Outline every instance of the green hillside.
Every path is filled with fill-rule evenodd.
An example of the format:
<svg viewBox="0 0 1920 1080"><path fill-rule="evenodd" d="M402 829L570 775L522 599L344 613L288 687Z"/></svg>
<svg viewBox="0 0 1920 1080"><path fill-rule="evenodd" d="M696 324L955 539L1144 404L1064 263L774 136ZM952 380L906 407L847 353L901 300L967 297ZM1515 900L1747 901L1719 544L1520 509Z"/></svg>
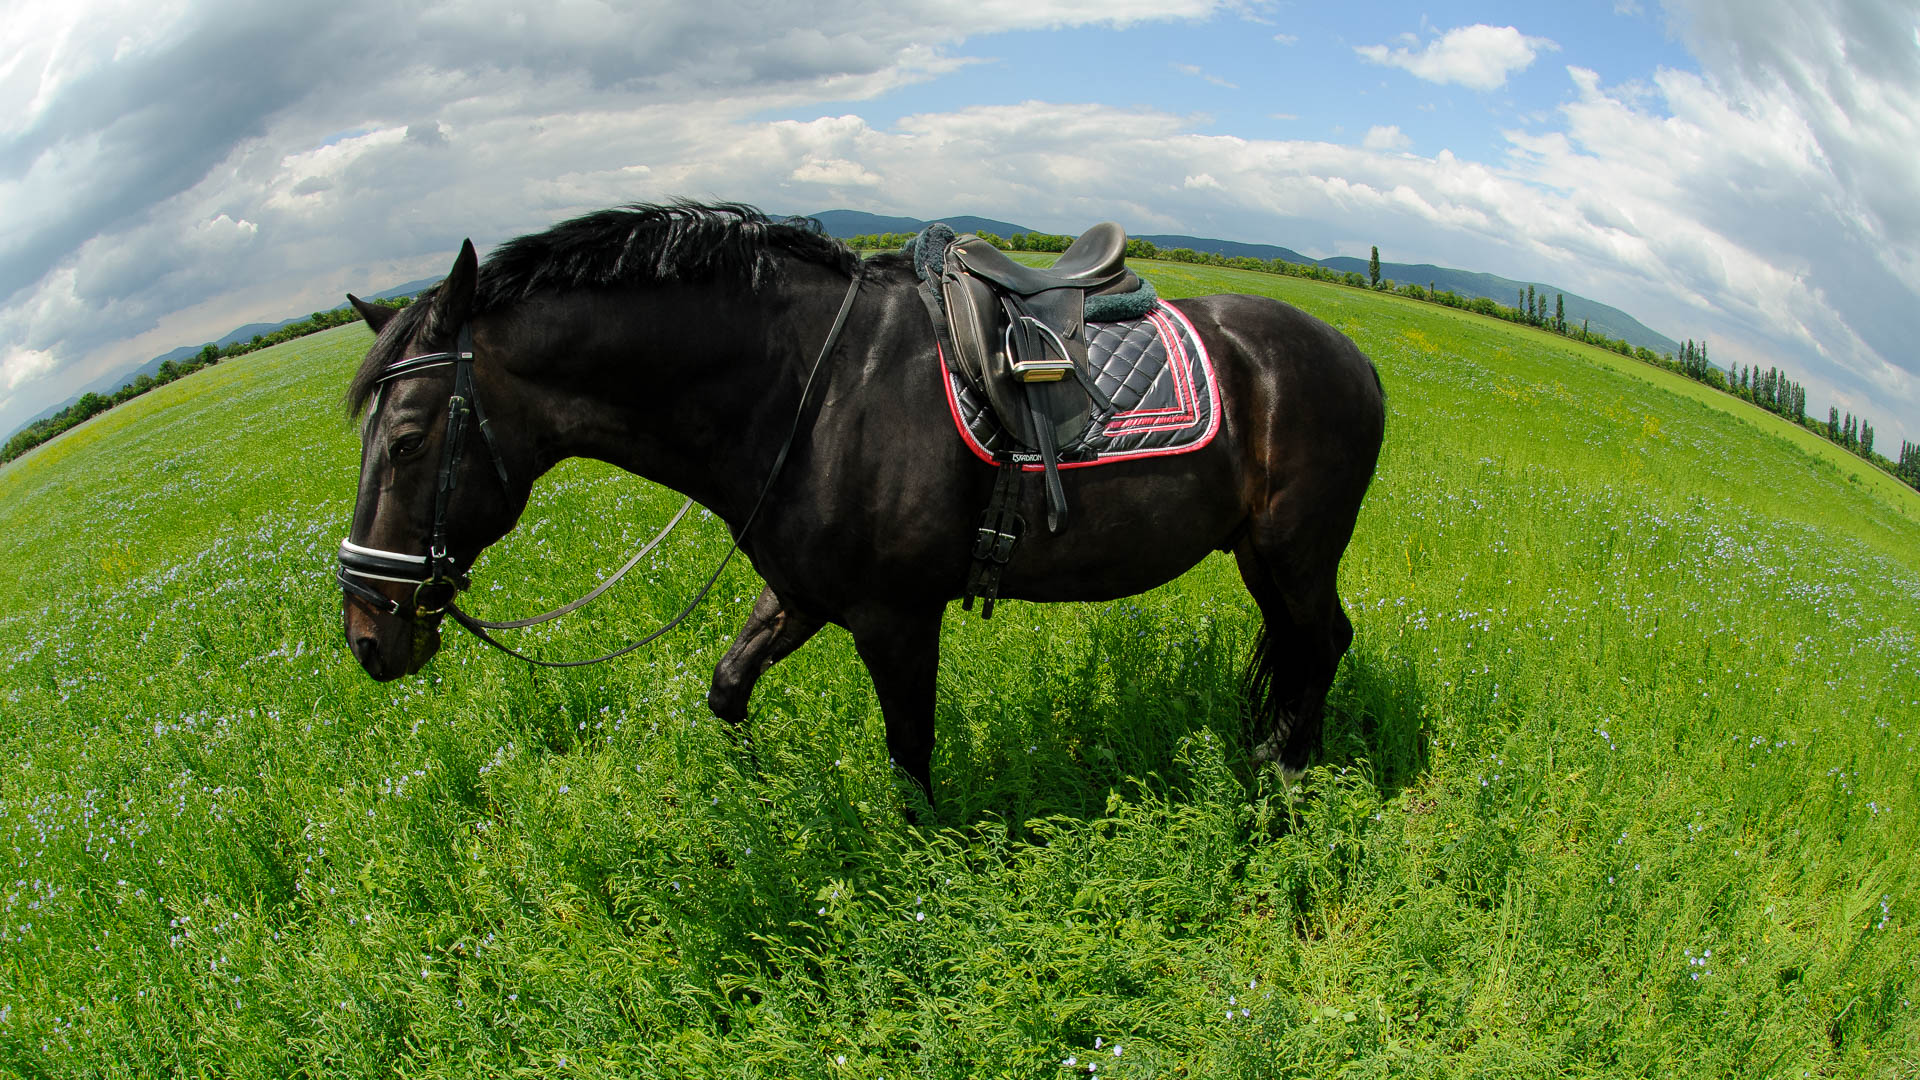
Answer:
<svg viewBox="0 0 1920 1080"><path fill-rule="evenodd" d="M830 630L767 675L755 699L753 754L705 710L706 681L758 588L749 570L730 571L710 604L653 652L597 669L537 673L455 636L423 675L386 686L367 681L342 642L331 554L347 523L359 449L339 397L368 339L359 323L230 360L131 400L0 470L0 1074L28 1076L1458 1076L1912 1076L1920 1071L1920 782L1920 497L1834 446L1696 383L1552 335L1398 298L1293 279L1166 263L1137 264L1166 296L1245 290L1291 300L1351 334L1378 364L1390 397L1386 448L1341 577L1357 636L1334 690L1325 763L1289 791L1240 751L1236 674L1253 630L1251 605L1225 555L1152 594L1104 605L1006 605L991 623L950 612L939 689L938 822L918 834L903 823L871 688L845 634ZM484 617L515 616L571 598L661 525L678 499L595 463L570 462L543 482L519 529L481 561L471 607ZM678 608L724 549L725 529L706 517L575 625L531 634L536 650L573 656L643 630Z"/></svg>

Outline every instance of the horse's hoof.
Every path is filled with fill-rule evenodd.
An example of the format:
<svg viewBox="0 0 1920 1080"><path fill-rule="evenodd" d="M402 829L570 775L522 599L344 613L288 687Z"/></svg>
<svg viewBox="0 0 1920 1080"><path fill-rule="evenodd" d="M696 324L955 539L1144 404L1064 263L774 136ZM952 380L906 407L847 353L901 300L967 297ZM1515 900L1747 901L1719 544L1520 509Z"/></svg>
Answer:
<svg viewBox="0 0 1920 1080"><path fill-rule="evenodd" d="M1282 738L1276 733L1257 743L1250 751L1250 759L1258 765L1263 766L1279 762L1281 758L1282 746Z"/></svg>

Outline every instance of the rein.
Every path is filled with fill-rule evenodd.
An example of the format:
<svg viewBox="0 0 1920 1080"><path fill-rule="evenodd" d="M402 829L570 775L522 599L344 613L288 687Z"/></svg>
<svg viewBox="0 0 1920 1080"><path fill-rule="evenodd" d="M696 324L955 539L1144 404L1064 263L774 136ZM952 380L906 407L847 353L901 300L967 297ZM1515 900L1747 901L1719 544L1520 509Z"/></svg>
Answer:
<svg viewBox="0 0 1920 1080"><path fill-rule="evenodd" d="M455 382L449 397L447 435L439 471L432 532L427 555L399 553L341 541L336 576L345 592L371 605L376 612L418 619L445 613L484 643L530 664L557 668L585 666L617 658L649 644L680 625L707 596L754 523L783 468L800 429L817 375L835 348L852 309L861 281L860 268L856 268L834 321L804 382L794 420L752 508L721 560L686 607L658 629L618 649L586 660L552 661L529 656L496 640L488 629L518 629L557 619L596 599L644 558L678 526L694 503L689 497L665 528L616 571L587 594L561 607L525 619L497 622L476 619L455 604L457 593L470 588L470 580L448 553L446 533L447 508L456 485L470 416L478 427L503 489L511 490L505 466L475 392L471 327L461 326L454 351L425 354L396 361L381 374L380 383L451 365ZM413 611L360 581L355 578L414 584Z"/></svg>

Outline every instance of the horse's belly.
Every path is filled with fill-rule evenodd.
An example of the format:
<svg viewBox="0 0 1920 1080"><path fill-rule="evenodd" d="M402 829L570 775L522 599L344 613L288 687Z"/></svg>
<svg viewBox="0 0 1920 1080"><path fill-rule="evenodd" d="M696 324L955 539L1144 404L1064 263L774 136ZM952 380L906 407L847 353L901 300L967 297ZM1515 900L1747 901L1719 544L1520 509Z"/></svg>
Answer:
<svg viewBox="0 0 1920 1080"><path fill-rule="evenodd" d="M1067 484L1068 524L1059 535L1046 532L1044 504L1022 507L1028 526L1002 578L1002 596L1034 601L1098 601L1136 594L1160 586L1186 572L1210 553L1229 545L1245 518L1245 510L1228 486L1219 484L1148 484L1126 487L1096 484Z"/></svg>

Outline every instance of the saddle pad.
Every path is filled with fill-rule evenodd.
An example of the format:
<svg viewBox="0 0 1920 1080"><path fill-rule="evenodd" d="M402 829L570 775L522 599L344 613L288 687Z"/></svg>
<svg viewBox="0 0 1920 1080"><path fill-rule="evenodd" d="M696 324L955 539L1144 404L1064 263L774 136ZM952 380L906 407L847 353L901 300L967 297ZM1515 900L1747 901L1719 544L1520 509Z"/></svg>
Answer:
<svg viewBox="0 0 1920 1080"><path fill-rule="evenodd" d="M1117 461L1185 453L1204 447L1212 440L1219 426L1219 400L1214 368L1200 337L1183 315L1166 303L1157 303L1142 319L1085 324L1090 363L1097 387L1113 401L1116 413L1103 423L1095 423L1077 445L1062 449L1060 468L1080 468ZM985 462L1019 461L1028 472L1043 469L1039 453L1019 445L998 422L984 394L953 372L939 347L948 403L960 436L974 454Z"/></svg>

